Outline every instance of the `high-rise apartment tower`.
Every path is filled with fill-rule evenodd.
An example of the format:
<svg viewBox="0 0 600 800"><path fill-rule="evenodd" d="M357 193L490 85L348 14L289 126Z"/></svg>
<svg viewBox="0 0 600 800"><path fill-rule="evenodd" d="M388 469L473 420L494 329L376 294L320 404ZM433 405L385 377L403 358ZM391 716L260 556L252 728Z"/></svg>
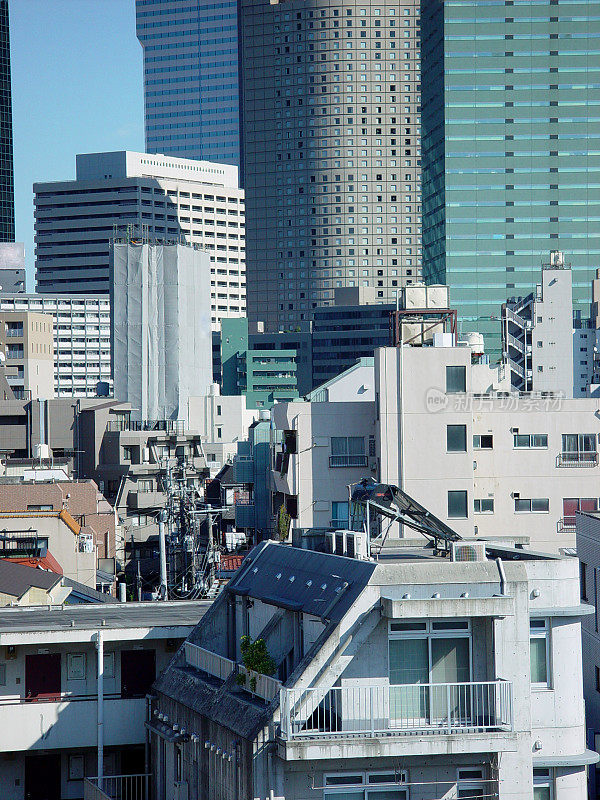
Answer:
<svg viewBox="0 0 600 800"><path fill-rule="evenodd" d="M14 242L15 236L14 186L13 157L12 108L9 24L9 5L8 0L0 0L0 242Z"/></svg>
<svg viewBox="0 0 600 800"><path fill-rule="evenodd" d="M318 306L332 303L335 287L371 286L382 303L394 298L399 287L417 280L420 273L420 148L419 5L415 0L368 2L361 0L240 0L240 61L242 73L242 165L247 207L248 316L254 320L264 320L269 330L293 326Z"/></svg>
<svg viewBox="0 0 600 800"><path fill-rule="evenodd" d="M448 284L464 330L477 330L486 334L486 350L492 357L500 352L499 310L508 297L527 295L538 280L541 264L549 251L561 250L572 265L574 315L584 318L590 315L591 283L600 260L600 62L598 44L600 37L600 1L564 2L553 0L497 4L488 0L463 0L459 3L422 0L423 151L423 272L427 282Z"/></svg>
<svg viewBox="0 0 600 800"><path fill-rule="evenodd" d="M150 153L163 153L187 158L239 164L239 108L237 0L226 0L217 3L198 0L136 0L136 20L137 36L143 49L146 150Z"/></svg>

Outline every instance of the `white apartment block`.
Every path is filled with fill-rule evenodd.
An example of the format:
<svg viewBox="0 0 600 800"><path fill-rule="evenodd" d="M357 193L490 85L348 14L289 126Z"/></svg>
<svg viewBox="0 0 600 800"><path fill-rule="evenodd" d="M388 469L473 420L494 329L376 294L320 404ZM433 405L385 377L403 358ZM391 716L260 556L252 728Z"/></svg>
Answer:
<svg viewBox="0 0 600 800"><path fill-rule="evenodd" d="M575 512L599 510L600 498L599 434L598 401L593 398L566 399L554 394L511 392L507 370L490 367L470 346L381 348L376 352L373 372L366 361L359 381L357 366L308 395L309 402L280 403L273 408L273 422L283 441L273 472L274 505L285 497L288 510L293 509L291 528L348 528L348 487L366 477L400 487L463 537L512 537L538 550L554 552L575 546ZM394 526L392 535L401 535ZM445 335L436 340L445 343Z"/></svg>
<svg viewBox="0 0 600 800"><path fill-rule="evenodd" d="M150 723L154 798L174 800L183 796L228 800L232 797L278 800L444 800L484 798L488 800L586 800L586 766L598 761L598 755L586 748L583 694L580 617L592 610L580 602L577 559L540 555L490 544L474 563L435 557L428 547L392 549L380 562L337 556L269 541L254 550L155 684ZM273 669L269 676L248 670L240 643L245 635L264 642Z"/></svg>
<svg viewBox="0 0 600 800"><path fill-rule="evenodd" d="M167 603L155 604L103 602L98 604L5 608L0 609L0 781L2 800L56 800L88 797L89 787L83 786L87 777L98 776L99 747L106 776L127 773L144 774L147 694L155 678L166 666L176 650L208 607L206 602ZM129 797L135 798L134 788L144 785L144 778L128 780ZM114 780L107 776L105 786L108 792Z"/></svg>
<svg viewBox="0 0 600 800"><path fill-rule="evenodd" d="M112 395L110 335L110 304L108 296L98 295L94 296L76 295L0 294L0 312L34 312L49 315L53 318L54 342L54 396L96 397L99 383L108 385L108 393Z"/></svg>
<svg viewBox="0 0 600 800"><path fill-rule="evenodd" d="M215 327L222 317L246 315L245 231L244 192L239 187L237 166L177 158L169 156L122 151L118 152L77 155L76 180L35 184L35 225L37 290L42 293L61 291L72 293L107 294L109 289L109 243L116 233L122 236L129 231L153 240L172 241L199 245L210 253L211 269L212 322Z"/></svg>

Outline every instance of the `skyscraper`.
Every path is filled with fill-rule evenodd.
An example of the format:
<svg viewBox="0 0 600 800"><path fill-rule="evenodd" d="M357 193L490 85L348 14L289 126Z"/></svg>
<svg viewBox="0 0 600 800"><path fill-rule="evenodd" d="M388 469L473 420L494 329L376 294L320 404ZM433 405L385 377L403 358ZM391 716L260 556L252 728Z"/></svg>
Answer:
<svg viewBox="0 0 600 800"><path fill-rule="evenodd" d="M15 238L13 152L12 115L9 16L8 0L0 0L0 242L13 242Z"/></svg>
<svg viewBox="0 0 600 800"><path fill-rule="evenodd" d="M561 249L572 264L574 316L589 317L592 279L600 258L600 4L597 0L577 3L539 2L499 3L486 0L463 0L459 3L424 0L422 17L423 133L423 271L429 282L447 282L464 331L475 329L486 333L486 350L493 355L500 352L500 307L510 297L529 294L536 282L547 252Z"/></svg>
<svg viewBox="0 0 600 800"><path fill-rule="evenodd" d="M420 273L420 181L419 16L417 0L366 2L362 0L240 0L240 61L242 72L242 166L247 208L248 315L255 320L264 320L269 330L293 326L315 307L333 302L335 287L373 286L382 302L393 300L400 286L416 281Z"/></svg>
<svg viewBox="0 0 600 800"><path fill-rule="evenodd" d="M143 48L146 149L148 153L160 153L187 158L239 164L239 100L238 65L237 0L225 0L219 3L184 0L136 0L137 36Z"/></svg>

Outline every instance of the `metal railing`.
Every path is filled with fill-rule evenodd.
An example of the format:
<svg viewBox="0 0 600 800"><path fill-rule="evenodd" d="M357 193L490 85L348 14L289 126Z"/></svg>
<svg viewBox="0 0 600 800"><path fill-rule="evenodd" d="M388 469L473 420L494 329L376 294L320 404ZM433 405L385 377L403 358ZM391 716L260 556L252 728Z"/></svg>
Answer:
<svg viewBox="0 0 600 800"><path fill-rule="evenodd" d="M95 777L86 778L84 782L84 800L149 800L150 774L133 774L131 775L112 775L101 778Z"/></svg>
<svg viewBox="0 0 600 800"><path fill-rule="evenodd" d="M363 454L364 455L331 455L329 458L329 465L331 468L348 467L367 467L367 456Z"/></svg>
<svg viewBox="0 0 600 800"><path fill-rule="evenodd" d="M560 533L567 533L576 531L576 516L567 516L559 519L557 526L557 531Z"/></svg>
<svg viewBox="0 0 600 800"><path fill-rule="evenodd" d="M410 734L422 732L449 733L468 733L495 730L512 730L513 710L512 683L502 681L461 683L319 688L282 688L280 696L281 718L281 735L283 739L342 737L346 735L371 737Z"/></svg>
<svg viewBox="0 0 600 800"><path fill-rule="evenodd" d="M186 641L184 645L186 663L194 667L222 680L226 680L234 670L236 666L235 662L194 644Z"/></svg>
<svg viewBox="0 0 600 800"><path fill-rule="evenodd" d="M556 463L557 467L575 467L592 468L598 465L599 461L598 452L590 452L578 451L576 452L562 452L557 455Z"/></svg>
<svg viewBox="0 0 600 800"><path fill-rule="evenodd" d="M185 433L185 420L144 420L118 419L107 421L106 430L111 432L130 431L148 431L183 434Z"/></svg>

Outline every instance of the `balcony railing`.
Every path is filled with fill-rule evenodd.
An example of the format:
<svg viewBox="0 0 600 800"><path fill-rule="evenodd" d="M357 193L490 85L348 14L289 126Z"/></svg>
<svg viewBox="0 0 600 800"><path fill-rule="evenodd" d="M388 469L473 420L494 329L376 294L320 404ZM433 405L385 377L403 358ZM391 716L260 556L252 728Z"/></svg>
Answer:
<svg viewBox="0 0 600 800"><path fill-rule="evenodd" d="M345 530L349 529L349 519L347 518L345 519L335 518L330 520L330 527L336 530Z"/></svg>
<svg viewBox="0 0 600 800"><path fill-rule="evenodd" d="M576 530L576 520L575 516L567 516L559 520L557 526L557 531L560 533L574 533Z"/></svg>
<svg viewBox="0 0 600 800"><path fill-rule="evenodd" d="M556 461L557 467L584 467L592 468L598 466L599 460L597 452L588 452L578 451L576 452L563 452L558 454Z"/></svg>
<svg viewBox="0 0 600 800"><path fill-rule="evenodd" d="M105 776L101 779L97 777L86 778L84 782L84 800L149 800L150 774L133 774L127 775Z"/></svg>
<svg viewBox="0 0 600 800"><path fill-rule="evenodd" d="M281 682L276 679L248 669L243 665L200 647L189 642L185 642L185 657L188 664L225 682L236 669L240 677L239 685L256 696L269 702L277 696L281 688Z"/></svg>
<svg viewBox="0 0 600 800"><path fill-rule="evenodd" d="M367 456L363 454L364 455L331 455L329 458L329 464L330 468L357 467L367 467Z"/></svg>
<svg viewBox="0 0 600 800"><path fill-rule="evenodd" d="M501 680L491 682L348 687L322 688L294 688L281 690L281 737L286 740L317 737L324 738L362 735L368 737L425 733L468 733L498 730L512 731L512 684Z"/></svg>

